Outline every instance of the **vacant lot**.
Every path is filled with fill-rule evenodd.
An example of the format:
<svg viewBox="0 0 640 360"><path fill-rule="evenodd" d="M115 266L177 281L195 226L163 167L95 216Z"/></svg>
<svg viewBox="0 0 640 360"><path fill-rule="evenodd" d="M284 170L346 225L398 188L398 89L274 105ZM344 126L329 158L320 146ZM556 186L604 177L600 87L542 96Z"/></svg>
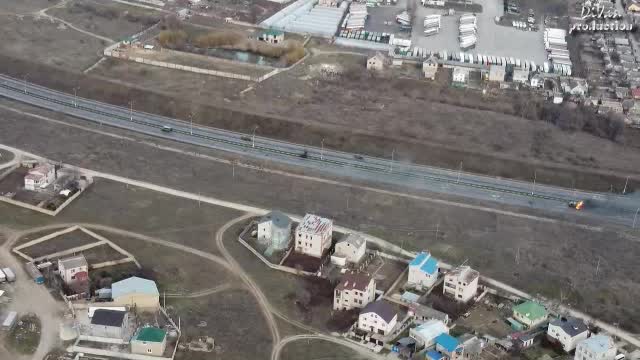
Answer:
<svg viewBox="0 0 640 360"><path fill-rule="evenodd" d="M3 35L3 40L0 46L0 52L20 58L68 69L81 71L97 61L100 57L100 53L106 44L99 40L43 18L39 19L29 16L19 18L12 16L1 16L0 31ZM34 79L29 77L29 81Z"/></svg>
<svg viewBox="0 0 640 360"><path fill-rule="evenodd" d="M7 151L2 149L0 149L0 165L8 162L12 160L13 160L14 156L13 153Z"/></svg>
<svg viewBox="0 0 640 360"><path fill-rule="evenodd" d="M241 290L233 290L195 299L167 299L167 305L170 314L174 314L180 317L183 328L183 337L180 341L184 343L202 336L214 336L216 349L213 353L206 353L179 351L176 355L176 359L200 360L216 358L221 358L231 360L243 360L248 359L265 360L270 358L272 339L264 318L252 296L248 292Z"/></svg>
<svg viewBox="0 0 640 360"><path fill-rule="evenodd" d="M64 8L56 8L48 11L47 13L66 21L84 30L116 40L116 41L139 32L158 22L163 14L149 9L136 7L110 1L78 0L69 2Z"/></svg>
<svg viewBox="0 0 640 360"><path fill-rule="evenodd" d="M27 355L33 354L36 350L40 341L41 324L37 316L30 314L20 317L15 326L8 335L8 346L18 353L20 354Z"/></svg>
<svg viewBox="0 0 640 360"><path fill-rule="evenodd" d="M31 257L35 258L57 252L72 248L97 242L98 240L79 230L75 230L75 231L61 235L40 243L21 249L20 251ZM49 234L54 231L46 231L26 236L19 240L14 247L35 239Z"/></svg>
<svg viewBox="0 0 640 360"><path fill-rule="evenodd" d="M71 205L57 217L62 221L85 222L111 226L115 228L145 235L197 248L209 252L216 253L214 234L221 225L235 217L239 216L240 212L224 208L204 204L167 195L161 193L106 180L98 179L92 187L83 194L76 203ZM126 239L121 239L124 243L120 245L127 249ZM112 235L104 235L111 240L116 241Z"/></svg>
<svg viewBox="0 0 640 360"><path fill-rule="evenodd" d="M0 3L0 14L16 14L25 15L48 7L53 5L51 1L47 0L5 0Z"/></svg>
<svg viewBox="0 0 640 360"><path fill-rule="evenodd" d="M287 212L299 214L310 212L333 217L338 224L368 232L411 250L429 249L438 257L452 263L461 263L466 259L482 273L534 293L539 292L559 299L561 294L572 304L610 322L619 321L621 326L637 331L639 325L630 320L640 317L640 309L634 300L640 296L640 278L635 257L640 251L640 242L635 234L603 224L593 224L605 227L600 232L573 226L574 222L585 223L587 219L573 215L566 217L567 222L550 223L431 202L426 199L413 199L264 173L237 167L233 178L229 166L132 142L126 142L78 129L56 125L7 113L1 120L4 132L0 133L0 142L77 165L176 188L268 208L277 207ZM206 224L225 223L216 211L206 217L197 213L197 204L177 199L183 212L174 212L152 201L135 200L135 192L119 184L113 185L115 192L99 193L100 182L60 215L66 222L72 217L110 223L178 242L184 241L180 233L172 234L168 229L182 222L181 228L202 225L198 235L185 237L200 249L216 248ZM278 292L269 296L282 312L294 310L291 302L284 298L289 292L304 288L274 272L267 272L249 251L235 241L232 233L225 243L239 260L262 285L261 276L266 277L264 291ZM13 207L1 206L3 216L0 221L23 224L33 221L33 215L18 217ZM200 153L221 156L220 152L197 149ZM91 199L101 207L90 207L86 199ZM55 143L47 142L52 136L59 140ZM598 277L594 272L600 258ZM185 147L193 152L197 148ZM155 231L148 224L158 227ZM465 203L476 203L465 199Z"/></svg>
<svg viewBox="0 0 640 360"><path fill-rule="evenodd" d="M333 343L320 340L300 340L286 345L282 350L280 358L282 360L296 360L300 359L315 360L363 360L367 358L346 347Z"/></svg>

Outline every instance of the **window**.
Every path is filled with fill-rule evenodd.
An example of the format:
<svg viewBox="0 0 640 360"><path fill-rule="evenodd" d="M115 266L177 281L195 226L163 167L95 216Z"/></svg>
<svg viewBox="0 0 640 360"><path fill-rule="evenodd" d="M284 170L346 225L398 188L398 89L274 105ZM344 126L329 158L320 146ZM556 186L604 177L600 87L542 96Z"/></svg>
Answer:
<svg viewBox="0 0 640 360"><path fill-rule="evenodd" d="M147 349L147 353L152 353L152 349L148 348Z"/></svg>

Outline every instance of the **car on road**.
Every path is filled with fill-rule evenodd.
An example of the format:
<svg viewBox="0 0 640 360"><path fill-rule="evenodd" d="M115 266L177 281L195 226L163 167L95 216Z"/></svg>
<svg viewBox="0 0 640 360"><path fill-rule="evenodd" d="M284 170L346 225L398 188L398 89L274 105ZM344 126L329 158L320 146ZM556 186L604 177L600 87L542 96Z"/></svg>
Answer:
<svg viewBox="0 0 640 360"><path fill-rule="evenodd" d="M166 132L168 133L173 131L173 128L169 126L162 126L161 131Z"/></svg>
<svg viewBox="0 0 640 360"><path fill-rule="evenodd" d="M354 158L358 160L364 160L364 157L360 155L354 155Z"/></svg>

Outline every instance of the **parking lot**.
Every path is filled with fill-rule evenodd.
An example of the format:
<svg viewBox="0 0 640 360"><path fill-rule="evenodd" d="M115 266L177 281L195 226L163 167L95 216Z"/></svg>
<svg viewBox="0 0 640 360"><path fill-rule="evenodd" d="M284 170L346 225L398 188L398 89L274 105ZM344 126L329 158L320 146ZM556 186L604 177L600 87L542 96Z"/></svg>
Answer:
<svg viewBox="0 0 640 360"><path fill-rule="evenodd" d="M369 16L366 26L366 30L393 33L402 38L411 37L413 47L424 48L433 52L439 52L445 50L450 53L460 51L458 39L458 18L464 12L458 11L449 17L447 7L440 9L423 7L418 0L416 7L416 13L411 34L400 32L400 26L395 21L395 16L406 9L407 2L416 0L399 0L396 5L369 8ZM475 48L466 52L492 56L510 57L533 61L538 64L542 64L546 60L543 40L543 31L542 14L535 14L540 27L539 31L532 31L522 30L509 26L498 25L495 20L504 13L501 0L474 0L482 6L483 11L477 14L477 26L478 40ZM432 14L442 14L440 32L432 36L424 36L423 18Z"/></svg>

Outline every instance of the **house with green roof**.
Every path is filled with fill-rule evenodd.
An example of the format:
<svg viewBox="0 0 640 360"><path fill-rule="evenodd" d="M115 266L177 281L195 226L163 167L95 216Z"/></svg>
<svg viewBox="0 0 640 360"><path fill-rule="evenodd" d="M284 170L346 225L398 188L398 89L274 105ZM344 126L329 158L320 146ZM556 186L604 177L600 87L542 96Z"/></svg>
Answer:
<svg viewBox="0 0 640 360"><path fill-rule="evenodd" d="M532 301L527 301L525 302L513 307L513 318L527 327L532 328L546 321L548 316L548 312L544 306L536 302Z"/></svg>
<svg viewBox="0 0 640 360"><path fill-rule="evenodd" d="M166 347L166 331L162 329L154 327L144 327L139 329L135 336L131 339L131 352L135 354L139 354L155 356L162 356Z"/></svg>

